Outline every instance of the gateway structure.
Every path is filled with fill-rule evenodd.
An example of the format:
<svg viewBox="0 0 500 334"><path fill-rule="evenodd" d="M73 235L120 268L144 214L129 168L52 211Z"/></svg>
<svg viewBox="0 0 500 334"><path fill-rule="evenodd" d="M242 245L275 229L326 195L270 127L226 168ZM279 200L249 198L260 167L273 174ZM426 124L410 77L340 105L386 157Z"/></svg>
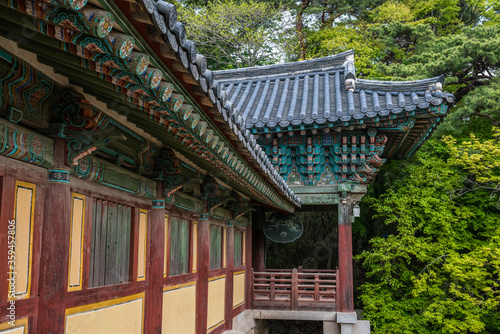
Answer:
<svg viewBox="0 0 500 334"><path fill-rule="evenodd" d="M353 206L357 205L366 191L367 184L373 182L378 171L387 160L394 159L405 159L412 155L424 142L443 118L454 99L452 94L442 93L443 76L420 81L395 82L357 79L355 71L353 50L333 56L300 62L216 72L215 77L225 89L230 106L235 107L260 146L264 149L274 168L298 197L302 198L302 206L338 204L338 271L315 271L317 283L314 288L308 285L313 275L310 271L284 274L276 272L274 278L275 284L282 284L284 279L290 286L291 293L286 295L287 302L285 307L293 310L304 309L317 309L328 310L332 307L331 300L335 300L336 320L343 332L349 333L357 322L353 304L352 249L351 224L353 220ZM255 274L254 306L262 308L279 308L283 304L281 287L271 294L273 278L269 279L271 272L265 270L263 252L254 254L254 269L265 273ZM325 320L325 333L334 333L339 327ZM261 313L262 318L282 318L280 313ZM330 295L328 287L334 280L336 289L335 295ZM358 332L366 332L367 323L358 325ZM254 230L254 239L263 238L261 233ZM317 320L317 314L313 312L307 320Z"/></svg>
<svg viewBox="0 0 500 334"><path fill-rule="evenodd" d="M360 330L353 309L350 206L359 200L379 168L387 159L407 157L419 147L445 113L453 97L441 92L440 78L408 83L379 82L356 79L351 52L316 60L275 66L212 73L176 18L176 6L162 1L9 0L0 2L0 175L1 179L0 234L0 333L219 333L232 330L245 333L255 331L255 319L270 317L266 311L278 310L290 318L300 319L300 309L318 310L326 332ZM340 265L337 272L303 271L270 272L264 268L261 216L251 214L256 209L291 213L302 204L339 204Z"/></svg>

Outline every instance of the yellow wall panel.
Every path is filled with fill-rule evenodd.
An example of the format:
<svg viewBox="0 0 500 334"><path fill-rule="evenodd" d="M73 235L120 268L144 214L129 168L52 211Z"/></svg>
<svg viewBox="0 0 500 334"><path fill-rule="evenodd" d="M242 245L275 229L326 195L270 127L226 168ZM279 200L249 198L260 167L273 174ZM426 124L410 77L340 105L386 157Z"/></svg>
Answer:
<svg viewBox="0 0 500 334"><path fill-rule="evenodd" d="M85 196L74 193L72 197L72 210L71 233L70 251L69 272L69 290L77 290L81 289L82 271L83 241L85 202Z"/></svg>
<svg viewBox="0 0 500 334"><path fill-rule="evenodd" d="M162 328L162 333L169 334L195 334L196 330L196 287L195 283L189 283L186 285L182 285L168 288L163 294Z"/></svg>
<svg viewBox="0 0 500 334"><path fill-rule="evenodd" d="M208 286L208 303L207 326L208 329L212 329L214 328L224 321L225 299L225 283L226 281L225 276L210 279Z"/></svg>
<svg viewBox="0 0 500 334"><path fill-rule="evenodd" d="M146 260L146 251L147 229L147 211L141 209L139 219L138 254L138 270L137 272L138 280L145 280Z"/></svg>
<svg viewBox="0 0 500 334"><path fill-rule="evenodd" d="M245 299L245 272L243 271L244 272L239 272L234 274L233 287L233 307L236 307L244 303Z"/></svg>
<svg viewBox="0 0 500 334"><path fill-rule="evenodd" d="M11 327L10 329L0 330L0 333L3 334L22 334L26 333L25 330L24 326L22 327Z"/></svg>
<svg viewBox="0 0 500 334"><path fill-rule="evenodd" d="M0 324L0 334L24 334L28 332L28 318L23 318L25 319L20 319L13 322L15 323L9 322L8 322Z"/></svg>
<svg viewBox="0 0 500 334"><path fill-rule="evenodd" d="M17 181L16 186L15 220L16 224L15 235L15 267L14 272L16 272L15 279L15 294L17 299L29 297L31 282L32 245L33 239L33 224L34 216L35 194L36 186L33 184Z"/></svg>
<svg viewBox="0 0 500 334"><path fill-rule="evenodd" d="M193 273L197 271L197 254L198 248L197 250L198 244L198 223L195 221L193 224L193 234L192 255L192 271Z"/></svg>
<svg viewBox="0 0 500 334"><path fill-rule="evenodd" d="M65 333L72 334L106 334L110 333L131 334L141 334L143 330L144 302L144 293L126 297L73 308L66 310L66 320Z"/></svg>

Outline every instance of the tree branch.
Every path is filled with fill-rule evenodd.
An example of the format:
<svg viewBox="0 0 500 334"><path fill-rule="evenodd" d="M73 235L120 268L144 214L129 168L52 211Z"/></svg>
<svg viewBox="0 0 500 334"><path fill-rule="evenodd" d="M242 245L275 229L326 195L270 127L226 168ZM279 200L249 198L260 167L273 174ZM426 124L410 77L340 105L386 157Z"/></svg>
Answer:
<svg viewBox="0 0 500 334"><path fill-rule="evenodd" d="M472 115L481 117L486 118L490 120L494 126L500 126L500 121L498 120L497 120L490 115L479 113L481 112L476 112L472 114Z"/></svg>

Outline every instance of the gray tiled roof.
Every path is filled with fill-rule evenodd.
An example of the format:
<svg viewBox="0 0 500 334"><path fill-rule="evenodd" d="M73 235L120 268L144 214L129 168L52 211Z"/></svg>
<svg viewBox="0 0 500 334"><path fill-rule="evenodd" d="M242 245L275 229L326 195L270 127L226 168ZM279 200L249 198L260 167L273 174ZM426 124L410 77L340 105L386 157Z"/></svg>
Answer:
<svg viewBox="0 0 500 334"><path fill-rule="evenodd" d="M453 95L441 92L444 77L437 77L423 80L398 82L356 79L352 50L334 56L285 64L213 72L227 94L227 98L239 112L240 116L246 121L247 128L273 127L306 124L323 124L327 122L346 121L368 117L383 116L400 113L443 103L444 101L453 102Z"/></svg>

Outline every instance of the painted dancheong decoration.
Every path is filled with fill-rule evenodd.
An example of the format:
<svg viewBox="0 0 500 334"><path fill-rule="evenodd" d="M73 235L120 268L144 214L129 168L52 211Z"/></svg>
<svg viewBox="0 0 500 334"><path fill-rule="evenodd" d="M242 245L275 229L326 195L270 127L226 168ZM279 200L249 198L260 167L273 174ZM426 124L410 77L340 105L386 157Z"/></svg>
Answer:
<svg viewBox="0 0 500 334"><path fill-rule="evenodd" d="M405 159L412 155L440 122L453 102L453 95L442 92L443 77L407 82L392 82L360 79L356 77L353 51L347 51L337 55L300 62L215 72L215 76L226 89L227 97L240 111L246 125L268 157L273 168L302 200L303 204L338 204L338 184L363 185L371 183L384 163L390 159Z"/></svg>
<svg viewBox="0 0 500 334"><path fill-rule="evenodd" d="M0 171L1 181L0 231L15 229L17 280L12 291L0 291L0 305L19 303L14 320L6 313L0 314L0 332L71 333L77 329L83 333L109 332L111 327L122 333L220 334L239 325L244 311L261 306L293 310L306 308L341 314L353 311L350 207L359 201L385 161L408 158L425 140L445 115L454 98L442 91L442 78L396 83L360 79L356 77L352 51L321 59L263 67L212 72L178 20L175 5L162 1L10 0L0 3ZM276 242L293 242L306 227L289 215L301 205L339 205L339 269L330 272L287 270L280 273L267 273L264 264L265 235ZM0 268L0 281L5 282L15 276L8 268ZM318 287L314 297L297 283ZM286 290L276 291L276 279L288 284ZM268 211L280 212L264 225ZM7 243L0 243L0 254L8 254Z"/></svg>

